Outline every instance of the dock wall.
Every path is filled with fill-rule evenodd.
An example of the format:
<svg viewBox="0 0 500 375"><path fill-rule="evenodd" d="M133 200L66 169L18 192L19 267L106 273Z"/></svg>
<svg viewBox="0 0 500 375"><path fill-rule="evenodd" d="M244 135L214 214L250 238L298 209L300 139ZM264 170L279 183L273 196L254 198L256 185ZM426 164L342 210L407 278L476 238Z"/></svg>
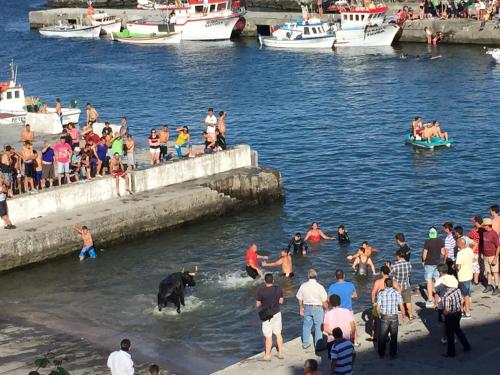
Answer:
<svg viewBox="0 0 500 375"><path fill-rule="evenodd" d="M239 145L229 150L208 155L204 155L180 161L175 161L150 168L129 173L132 190L137 193L143 192L221 173L240 168L252 166L252 149L247 145ZM21 223L36 218L44 217L51 214L69 211L82 206L91 207L116 197L115 183L112 177L108 176L102 178L97 178L82 184L76 183L45 191L36 195L24 195L9 201L9 216L14 223ZM121 195L126 195L123 181L120 181Z"/></svg>

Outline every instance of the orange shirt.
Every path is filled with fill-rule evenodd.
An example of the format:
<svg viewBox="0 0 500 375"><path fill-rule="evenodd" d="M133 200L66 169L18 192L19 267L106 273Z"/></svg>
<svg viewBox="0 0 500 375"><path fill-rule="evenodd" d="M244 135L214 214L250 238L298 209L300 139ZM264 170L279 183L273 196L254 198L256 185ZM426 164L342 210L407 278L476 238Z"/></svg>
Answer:
<svg viewBox="0 0 500 375"><path fill-rule="evenodd" d="M258 267L257 253L255 252L250 248L246 250L246 263L247 265L251 265L255 267Z"/></svg>

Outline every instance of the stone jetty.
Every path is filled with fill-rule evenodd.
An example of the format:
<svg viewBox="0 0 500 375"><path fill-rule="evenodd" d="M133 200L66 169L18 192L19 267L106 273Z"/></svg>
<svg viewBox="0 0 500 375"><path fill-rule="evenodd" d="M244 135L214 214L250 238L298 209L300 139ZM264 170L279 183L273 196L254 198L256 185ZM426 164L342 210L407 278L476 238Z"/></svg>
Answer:
<svg viewBox="0 0 500 375"><path fill-rule="evenodd" d="M228 150L179 161L171 161L161 165L129 173L133 196L128 196L122 189L121 198L116 195L113 178L109 176L81 184L77 183L43 191L35 195L23 195L9 201L9 215L18 228L11 231L2 230L0 238L0 272L75 252L81 247L81 240L68 229L68 224L87 225L99 241L98 246L105 246L152 234L185 223L242 209L251 206L284 200L284 191L279 172L258 168L257 153L247 145L239 145Z"/></svg>

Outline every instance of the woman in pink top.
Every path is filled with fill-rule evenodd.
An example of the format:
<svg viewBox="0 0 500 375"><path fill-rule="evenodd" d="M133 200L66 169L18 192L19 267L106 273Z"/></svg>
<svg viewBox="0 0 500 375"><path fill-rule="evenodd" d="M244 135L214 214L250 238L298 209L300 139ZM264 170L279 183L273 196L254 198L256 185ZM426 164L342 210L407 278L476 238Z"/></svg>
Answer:
<svg viewBox="0 0 500 375"><path fill-rule="evenodd" d="M339 327L342 331L344 339L355 341L356 333L355 321L351 311L347 309L339 307L341 301L339 296L333 293L329 298L329 303L332 308L324 314L323 331L328 335L327 342L328 357L330 360L330 352L334 342L332 334L333 329Z"/></svg>
<svg viewBox="0 0 500 375"><path fill-rule="evenodd" d="M72 139L72 143L71 147L73 151L75 148L76 147L80 147L80 133L78 129L74 123L71 123L68 125L69 129L69 133Z"/></svg>

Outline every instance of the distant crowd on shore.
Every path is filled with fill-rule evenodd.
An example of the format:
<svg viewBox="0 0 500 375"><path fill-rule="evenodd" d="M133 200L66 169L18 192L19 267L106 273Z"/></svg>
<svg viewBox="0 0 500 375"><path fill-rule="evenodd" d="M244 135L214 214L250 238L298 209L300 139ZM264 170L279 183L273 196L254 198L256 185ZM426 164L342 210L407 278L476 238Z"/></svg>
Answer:
<svg viewBox="0 0 500 375"><path fill-rule="evenodd" d="M500 207L495 204L489 208L490 217L475 216L471 218L472 228L466 232L462 226L446 222L442 227L443 237L439 237L437 228L431 227L423 246L421 262L424 269L425 289L420 292L426 296L425 308L436 310L437 318L442 325L441 342L446 347L443 357L456 357L455 336L460 342L465 352L471 350L471 345L460 326L461 319L472 319L471 298L473 286L482 283L484 287L483 293L495 296L499 295L500 278L499 267L500 245ZM361 345L353 314L352 299L359 297L354 284L346 280L346 273L341 268L335 271L336 282L325 289L319 282L319 274L311 268L308 272L308 281L302 284L296 294L299 314L303 317L302 336L302 346L304 350L313 345L316 352L328 349L332 375L352 374L356 354L355 347ZM402 323L416 319L413 307L411 278L412 274L411 251L402 232L395 235L396 247L394 261L384 263L380 268L380 277L375 281L371 290L372 311L371 316L371 334L367 341L376 342L376 349L381 359L385 357L387 344L390 358L397 359L399 315ZM281 305L285 302L282 288L276 284L272 273L265 273L263 268L279 266L282 270L280 277L294 277L293 258L306 255L308 250L308 243L334 239L319 229L314 222L311 229L303 239L299 232L293 236L288 247L281 250L278 261L268 262L268 256L259 255L255 243L246 252L246 265L248 274L252 277L264 276L264 286L256 292L256 304L262 324L262 332L265 338L265 354L261 361L272 361L271 353L273 346L273 335L276 336L277 358L282 360L285 355L283 347ZM375 267L371 256L378 251L365 241L356 253L347 258L359 275L375 274ZM304 364L305 374L319 374L317 360L311 359ZM343 245L348 244L350 239L344 226L339 226L336 239ZM309 341L312 332L313 342Z"/></svg>
<svg viewBox="0 0 500 375"><path fill-rule="evenodd" d="M421 0L419 3L419 9L413 9L412 7L406 6L399 10L395 11L392 21L402 25L406 21L429 19L441 19L443 20L455 18L466 18L475 19L483 22L496 21L496 27L500 26L500 0L438 0L434 1L430 0Z"/></svg>
<svg viewBox="0 0 500 375"><path fill-rule="evenodd" d="M95 129L100 115L90 102L86 104L86 121L81 130L75 122L64 126L59 138L55 143L48 141L37 151L34 147L37 135L26 123L20 134L21 148L17 149L11 145L4 145L0 158L0 204L6 206L6 199L21 194L35 194L45 189L77 182L82 183L109 175L114 178L116 191L119 196L120 179L124 181L126 191L132 195L128 172L137 168L135 139L130 132L126 117L122 116L119 127L106 122ZM178 158L183 158L182 147L187 149L187 157L194 157L201 154L209 154L226 149L226 130L225 119L228 113L222 110L217 118L214 114L213 108L209 108L204 122L205 128L202 135L204 144L204 149L194 151L188 126L176 127L177 137L174 147ZM158 132L154 127L147 138L151 166L170 160L172 156L168 149L168 142L170 137L169 126L165 123ZM8 218L7 209L5 210L4 228L9 229L15 228Z"/></svg>

